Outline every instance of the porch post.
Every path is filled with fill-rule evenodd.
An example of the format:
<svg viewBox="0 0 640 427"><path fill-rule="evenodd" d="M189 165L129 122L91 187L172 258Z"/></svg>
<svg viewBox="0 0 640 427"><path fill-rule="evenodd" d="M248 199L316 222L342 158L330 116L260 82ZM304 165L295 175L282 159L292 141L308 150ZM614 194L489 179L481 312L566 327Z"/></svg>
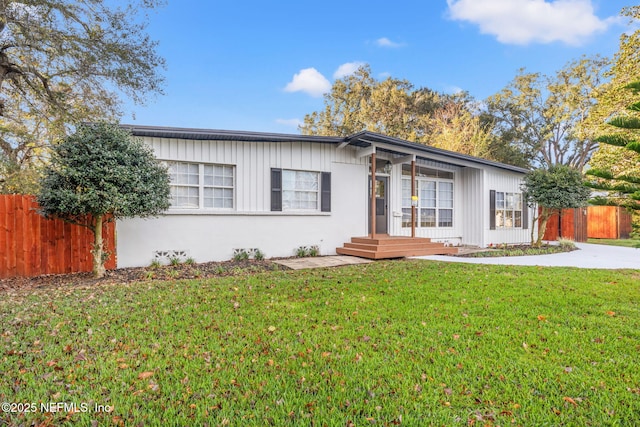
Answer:
<svg viewBox="0 0 640 427"><path fill-rule="evenodd" d="M371 191L370 200L371 198L370 215L371 238L375 240L376 226L376 196L375 192L376 188L376 154L375 152L371 154Z"/></svg>
<svg viewBox="0 0 640 427"><path fill-rule="evenodd" d="M411 237L415 239L415 230L416 208L413 202L413 196L416 196L415 179L416 168L415 167L415 158L411 163L411 194L412 198L411 209Z"/></svg>

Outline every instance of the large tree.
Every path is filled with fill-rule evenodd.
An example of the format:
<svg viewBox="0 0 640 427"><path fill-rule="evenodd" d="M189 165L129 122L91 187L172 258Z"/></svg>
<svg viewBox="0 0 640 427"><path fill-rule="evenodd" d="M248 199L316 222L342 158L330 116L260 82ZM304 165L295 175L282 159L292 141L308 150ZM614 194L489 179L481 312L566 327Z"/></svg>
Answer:
<svg viewBox="0 0 640 427"><path fill-rule="evenodd" d="M169 184L170 179L166 167L156 160L151 149L138 139L133 139L129 132L114 125L105 124L79 125L76 132L52 147L51 161L47 167L37 199L45 215L58 217L66 221L86 226L95 234L94 246L92 251L95 277L102 277L105 272L104 263L109 254L105 254L102 232L104 222L122 218L155 216L169 208L170 189Z"/></svg>
<svg viewBox="0 0 640 427"><path fill-rule="evenodd" d="M147 24L146 12L160 4L164 0L132 0L121 4L105 0L0 0L0 160L5 167L0 169L0 185L9 173L18 174L47 153L45 149L49 142L65 135L78 122L90 122L102 119L112 120L118 117L121 94L137 102L142 102L147 95L161 93L162 78L158 70L164 67L164 60L156 53L156 42L152 41L145 32Z"/></svg>
<svg viewBox="0 0 640 427"><path fill-rule="evenodd" d="M531 226L532 246L541 246L542 241L548 221L552 215L559 212L563 209L585 206L590 195L590 189L585 186L581 172L572 167L558 164L545 169L541 168L531 171L524 176L522 188L529 205L537 205L540 210L539 215L533 219L533 223L539 220L538 236L534 239L534 231L535 227Z"/></svg>
<svg viewBox="0 0 640 427"><path fill-rule="evenodd" d="M507 87L487 99L487 114L495 120L497 132L500 138L519 146L532 166L545 167L560 164L568 165L581 170L586 164L597 146L594 135L586 125L589 116L596 102L596 98L608 61L599 57L593 57L570 62L553 76L548 76L538 73L529 73L521 70Z"/></svg>
<svg viewBox="0 0 640 427"><path fill-rule="evenodd" d="M426 88L415 89L409 81L390 77L380 81L372 77L369 65L360 67L355 73L335 81L330 92L325 95L323 110L306 115L300 129L303 134L318 135L346 136L364 130L372 131L441 148L513 164L520 164L519 157L508 147L500 147L497 140L492 133L492 124L481 115L477 103L466 93L449 95L436 92Z"/></svg>
<svg viewBox="0 0 640 427"><path fill-rule="evenodd" d="M640 87L637 80L640 75L640 29L623 33L620 38L619 51L615 54L612 67L607 76L611 79L604 84L599 94L597 107L591 117L591 126L597 134L601 135L598 139L600 144L589 165L591 169L587 172L594 187L606 191L606 196L600 196L593 200L594 203L620 204L638 211L639 205L638 199L640 187L640 154L637 141L640 137L639 129L640 109L638 98ZM621 14L629 19L631 29L640 19L640 6L622 8Z"/></svg>
<svg viewBox="0 0 640 427"><path fill-rule="evenodd" d="M627 109L624 115L617 116L607 122L615 131L598 137L597 142L620 149L627 154L621 159L607 163L604 157L597 159L586 173L594 179L589 183L592 188L606 191L608 196L599 200L605 203L613 203L622 205L634 210L640 210L640 102L633 102ZM640 81L628 84L624 87L637 95L640 93Z"/></svg>

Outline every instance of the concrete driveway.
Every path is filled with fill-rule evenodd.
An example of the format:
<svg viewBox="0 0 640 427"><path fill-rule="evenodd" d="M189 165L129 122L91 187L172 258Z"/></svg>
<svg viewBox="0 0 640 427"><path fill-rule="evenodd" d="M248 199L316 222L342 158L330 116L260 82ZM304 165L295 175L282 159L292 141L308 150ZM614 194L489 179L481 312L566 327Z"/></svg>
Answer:
<svg viewBox="0 0 640 427"><path fill-rule="evenodd" d="M563 253L546 255L478 258L472 258L435 255L414 257L412 258L440 261L482 264L513 265L544 266L571 267L601 269L640 269L640 249L604 245L581 243L575 243L579 250Z"/></svg>

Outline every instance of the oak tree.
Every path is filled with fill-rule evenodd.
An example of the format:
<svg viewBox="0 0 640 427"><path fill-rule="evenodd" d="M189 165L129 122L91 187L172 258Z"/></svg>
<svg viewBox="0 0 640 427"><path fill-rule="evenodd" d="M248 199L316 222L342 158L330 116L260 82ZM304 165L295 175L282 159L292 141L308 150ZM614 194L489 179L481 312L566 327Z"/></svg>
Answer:
<svg viewBox="0 0 640 427"><path fill-rule="evenodd" d="M330 92L325 95L323 110L307 114L300 129L303 134L316 135L346 136L365 130L381 133L391 136L440 148L513 164L519 164L518 156L509 149L503 149L492 133L492 123L484 119L476 102L466 93L450 94L439 93L427 88L415 88L409 81L390 77L380 81L372 77L370 67L366 64L352 74L335 81Z"/></svg>
<svg viewBox="0 0 640 427"><path fill-rule="evenodd" d="M157 44L145 33L148 22L147 12L161 4L164 0L134 0L120 3L103 0L0 0L0 160L5 167L0 169L0 184L24 172L46 154L50 142L64 136L79 122L93 122L99 120L115 120L119 115L120 97L125 96L140 104L150 94L160 94L163 79L159 72L164 66L164 61L156 52Z"/></svg>
<svg viewBox="0 0 640 427"><path fill-rule="evenodd" d="M531 166L546 167L559 164L568 165L580 170L587 163L597 146L593 133L586 124L593 108L608 62L599 56L570 62L553 76L526 72L522 69L508 86L487 99L487 114L495 120L497 133L502 140L509 141L518 146L527 158Z"/></svg>

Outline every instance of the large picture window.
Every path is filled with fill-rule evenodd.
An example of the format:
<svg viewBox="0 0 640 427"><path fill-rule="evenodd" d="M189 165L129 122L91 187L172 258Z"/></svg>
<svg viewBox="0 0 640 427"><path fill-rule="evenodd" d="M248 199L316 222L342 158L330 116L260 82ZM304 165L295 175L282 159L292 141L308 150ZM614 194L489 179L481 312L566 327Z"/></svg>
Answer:
<svg viewBox="0 0 640 427"><path fill-rule="evenodd" d="M235 167L230 165L206 164L179 162L167 162L171 181L171 207L186 209L234 209L234 199Z"/></svg>
<svg viewBox="0 0 640 427"><path fill-rule="evenodd" d="M416 209L416 227L423 228L444 227L453 227L454 193L453 172L433 169L420 166L416 166L416 189L418 197L418 205ZM402 194L402 227L411 227L411 165L403 165Z"/></svg>

